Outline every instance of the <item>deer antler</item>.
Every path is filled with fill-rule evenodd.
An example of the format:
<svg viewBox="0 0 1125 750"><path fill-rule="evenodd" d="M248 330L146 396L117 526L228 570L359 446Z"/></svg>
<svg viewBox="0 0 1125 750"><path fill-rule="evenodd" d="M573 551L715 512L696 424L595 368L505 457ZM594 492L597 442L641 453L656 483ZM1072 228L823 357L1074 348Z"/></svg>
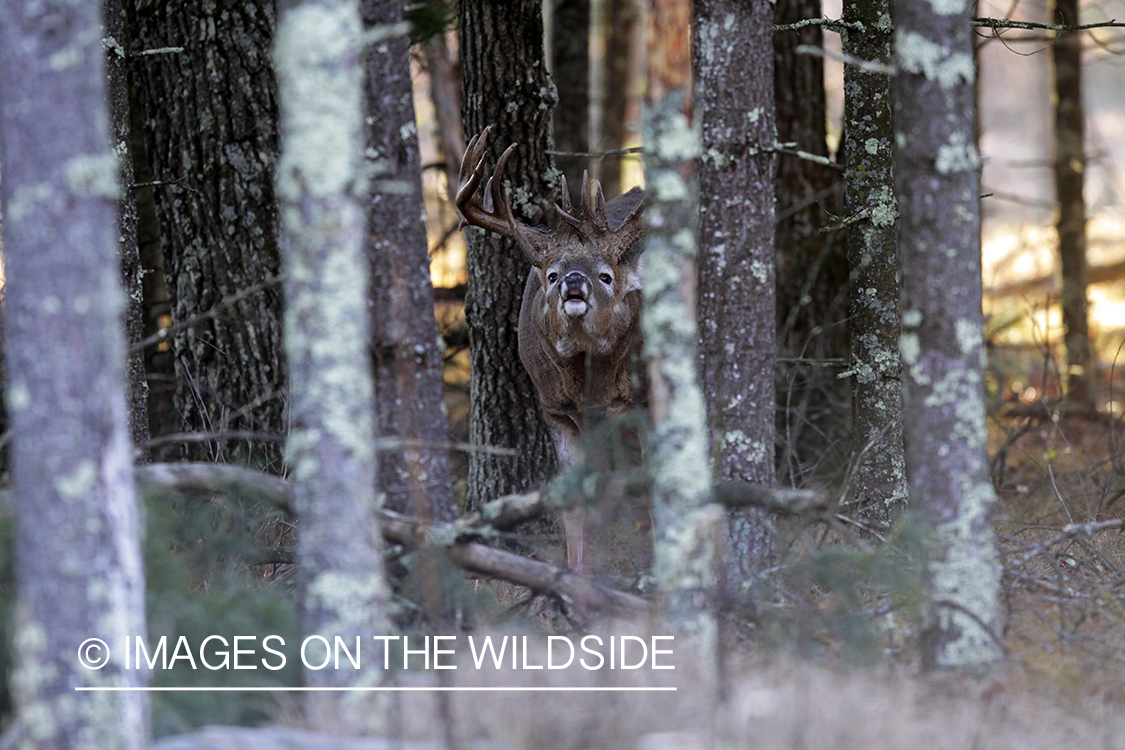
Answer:
<svg viewBox="0 0 1125 750"><path fill-rule="evenodd" d="M582 201L581 214L576 216L574 210L565 176L562 177L562 206L556 204L555 209L562 220L588 240L599 234L612 234L620 255L629 249L636 240L643 236L644 231L641 216L643 201L638 200L621 222L611 227L606 208L607 204L599 180L593 180L592 196L588 174L584 169L580 193Z"/></svg>
<svg viewBox="0 0 1125 750"><path fill-rule="evenodd" d="M470 140L461 164L458 188L455 201L461 220L460 229L470 225L479 227L514 240L532 263L543 256L531 233L542 234L540 230L530 227L515 219L502 188L503 175L507 161L518 144L512 144L503 152L492 175L485 184L485 203L478 198L477 191L483 178L487 156L486 141L492 129L491 124L481 133Z"/></svg>
<svg viewBox="0 0 1125 750"><path fill-rule="evenodd" d="M532 265L541 266L548 252L544 243L554 232L528 226L515 219L502 187L503 174L508 160L518 144L512 144L502 154L493 173L484 185L484 202L476 195L484 177L487 154L486 143L492 128L491 124L469 141L461 165L455 203L461 219L460 228L476 226L514 240ZM588 242L601 235L611 235L618 259L644 234L640 216L642 203L638 199L626 216L612 227L600 182L593 179L592 190L588 174L583 171L581 213L576 216L564 176L562 182L562 204L554 206L561 219Z"/></svg>

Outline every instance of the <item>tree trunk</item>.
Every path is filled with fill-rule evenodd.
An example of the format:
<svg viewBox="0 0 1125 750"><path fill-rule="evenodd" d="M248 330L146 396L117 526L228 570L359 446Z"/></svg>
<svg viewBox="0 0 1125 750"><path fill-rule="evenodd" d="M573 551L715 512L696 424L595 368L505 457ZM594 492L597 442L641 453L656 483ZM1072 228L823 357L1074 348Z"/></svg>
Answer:
<svg viewBox="0 0 1125 750"><path fill-rule="evenodd" d="M710 483L705 405L696 374L698 336L695 293L699 183L694 164L700 152L699 134L691 119L691 4L685 0L651 0L648 7L647 60L648 76L644 120L646 191L642 330L650 383L651 428L648 462L653 484L652 500L655 531L654 572L669 622L689 635L701 648L702 654L711 654L717 642L714 603L724 530L722 510L710 514Z"/></svg>
<svg viewBox="0 0 1125 750"><path fill-rule="evenodd" d="M861 518L872 523L886 527L900 514L908 499L902 431L902 414L899 299L900 283L896 235L897 205L894 194L892 105L889 76L847 65L844 71L845 88L846 214L850 223L847 245L852 277L849 310L851 348L850 371L852 379L852 497ZM843 51L852 58L890 65L893 29L890 19L890 0L849 0L844 6L843 21L862 25L862 31L842 31Z"/></svg>
<svg viewBox="0 0 1125 750"><path fill-rule="evenodd" d="M0 8L0 148L2 152L6 279L4 313L8 373L7 394L13 437L12 475L16 515L17 596L11 684L23 745L46 749L75 747L144 748L148 733L148 700L138 692L75 693L77 686L136 688L143 684L143 672L124 669L125 638L145 634L143 574L126 407L120 258L116 230L119 177L108 111L101 3L39 6L8 0ZM106 665L101 669L82 667L81 659Z"/></svg>
<svg viewBox="0 0 1125 750"><path fill-rule="evenodd" d="M373 395L371 374L367 260L364 252L365 216L363 146L363 29L356 0L297 2L281 8L275 46L282 143L276 178L284 231L282 245L286 277L285 344L290 364L292 424L288 449L300 526L300 567L304 583L302 623L304 634L361 639L363 650L374 649L374 663L380 663L377 636L390 633L390 592L384 577L377 509ZM380 712L365 709L368 694L314 693L309 705L312 723L362 732L383 728ZM314 685L354 687L379 681L380 670L308 670L305 677Z"/></svg>
<svg viewBox="0 0 1125 750"><path fill-rule="evenodd" d="M441 445L449 439L442 381L443 352L439 340L430 275L417 134L414 112L408 37L399 34L371 47L368 55L365 107L367 115L367 153L377 170L370 194L367 253L372 272L373 345L378 436L406 441L409 445L380 452L378 485L390 509L438 521L451 521L455 514L447 453ZM363 0L364 25L372 32L402 21L402 4L393 0Z"/></svg>
<svg viewBox="0 0 1125 750"><path fill-rule="evenodd" d="M475 445L517 449L514 457L475 452L469 456L468 506L473 508L490 499L524 490L543 482L554 470L554 451L530 379L519 360L517 337L518 317L529 266L512 242L482 230L467 230L469 285L465 302L470 341L470 442ZM484 0L459 4L460 51L462 66L465 133L477 134L490 124L497 126L489 144L492 164L511 142L520 144L506 166L507 193L517 218L533 226L547 221L547 208L558 196L558 175L548 155L550 114L556 95L545 70L541 4L532 0Z"/></svg>
<svg viewBox="0 0 1125 750"><path fill-rule="evenodd" d="M590 151L589 123L590 103L590 57L589 50L591 18L590 0L552 0L551 51L551 75L558 94L558 103L553 112L553 147L560 152L583 153ZM563 174L578 174L588 163L587 157L573 157L558 155L556 161ZM574 191L571 197L580 206L580 196ZM579 184L576 180L572 182L576 191Z"/></svg>
<svg viewBox="0 0 1125 750"><path fill-rule="evenodd" d="M1093 410L1095 405L1093 385L1095 361L1088 328L1088 274L1086 252L1086 206L1084 196L1084 183L1086 159L1084 149L1084 125L1085 113L1082 97L1081 33L1060 31L1051 47L1055 117L1055 145L1054 178L1059 211L1057 226L1061 272L1061 302L1067 361L1066 387L1068 402ZM1054 0L1051 22L1063 25L1077 25L1079 21L1079 0Z"/></svg>
<svg viewBox="0 0 1125 750"><path fill-rule="evenodd" d="M210 310L226 297L275 277L279 270L276 199L272 187L277 150L275 84L269 58L275 8L271 0L252 0L232 7L203 0L155 3L134 2L133 53L178 46L184 50L136 57L136 82L143 111L154 180L166 274L175 322L184 322ZM175 402L181 421L178 430L212 432L247 430L283 438L285 431L286 372L281 341L281 294L275 285L180 333L174 340L177 382ZM202 458L247 463L276 472L282 469L281 443L276 440L217 440L182 449L182 453Z"/></svg>
<svg viewBox="0 0 1125 750"><path fill-rule="evenodd" d="M897 74L892 85L895 110L896 182L899 205L903 282L901 353L904 367L904 431L911 500L931 534L925 574L933 605L923 643L923 662L930 667L984 666L999 660L999 568L991 517L995 496L989 477L983 394L983 326L981 305L980 214L980 161L975 140L975 116L972 5L962 4L955 13L910 0L895 1Z"/></svg>
<svg viewBox="0 0 1125 750"><path fill-rule="evenodd" d="M634 126L640 85L636 74L640 49L638 34L642 14L639 0L602 0L603 13L602 28L605 50L601 72L601 106L596 148L600 150L616 150L626 148L635 135ZM595 164L595 173L601 181L605 195L612 196L622 193L622 158L610 156L600 160Z"/></svg>
<svg viewBox="0 0 1125 750"><path fill-rule="evenodd" d="M122 269L122 282L126 295L125 316L125 340L131 346L144 337L144 308L143 283L144 273L138 245L138 210L134 192L134 172L127 51L129 46L126 35L124 11L121 0L106 0L104 5L105 33L107 52L107 83L114 148L119 160L119 181L122 187L117 226ZM129 353L127 360L127 372L129 388L129 417L131 437L133 445L143 445L149 439L148 406L148 387L143 350Z"/></svg>
<svg viewBox="0 0 1125 750"><path fill-rule="evenodd" d="M704 159L699 164L700 238L698 273L700 335L699 362L713 456L719 479L772 484L774 480L775 331L774 156L768 149L775 142L773 74L773 7L765 0L745 2L722 0L695 0L694 65ZM759 509L742 509L729 512L729 525L732 584L755 599L766 594L759 577L771 565L774 554L774 529L767 513Z"/></svg>

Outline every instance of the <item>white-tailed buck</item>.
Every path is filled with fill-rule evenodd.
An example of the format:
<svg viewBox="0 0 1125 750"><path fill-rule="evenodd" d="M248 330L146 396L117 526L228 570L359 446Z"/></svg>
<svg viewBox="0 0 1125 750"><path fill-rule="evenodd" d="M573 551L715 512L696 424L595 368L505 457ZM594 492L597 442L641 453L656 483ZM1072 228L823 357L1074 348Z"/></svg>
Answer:
<svg viewBox="0 0 1125 750"><path fill-rule="evenodd" d="M518 338L520 359L533 381L561 466L575 464L581 456L580 438L585 424L623 412L632 405L633 388L630 367L630 346L639 323L643 228L640 216L643 192L639 187L606 203L598 180L591 186L584 172L580 212L575 212L564 177L562 185L562 204L555 207L561 221L555 230L528 226L515 219L501 185L505 166L516 144L505 150L485 187L483 203L477 194L485 172L486 144L491 126L469 142L461 167L456 203L463 225L477 226L514 240L532 267L526 282L519 319ZM578 509L563 514L569 565L583 570L585 511Z"/></svg>

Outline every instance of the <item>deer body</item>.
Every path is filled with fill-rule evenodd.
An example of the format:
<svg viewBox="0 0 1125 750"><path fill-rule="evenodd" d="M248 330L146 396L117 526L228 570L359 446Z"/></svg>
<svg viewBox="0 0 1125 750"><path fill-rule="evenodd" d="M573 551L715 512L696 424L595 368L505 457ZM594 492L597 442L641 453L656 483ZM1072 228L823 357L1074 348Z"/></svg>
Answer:
<svg viewBox="0 0 1125 750"><path fill-rule="evenodd" d="M573 210L564 177L562 206L555 206L562 223L556 230L534 229L515 220L500 187L504 166L515 145L505 151L484 190L492 206L487 206L475 196L484 172L484 146L490 128L469 143L462 165L456 204L463 221L514 239L532 267L527 279L519 319L519 357L532 380L561 465L574 465L581 457L581 435L586 423L624 412L632 405L632 382L629 360L630 347L639 323L643 228L639 217L644 193L638 187L606 203L595 179L592 196L588 179L583 174L581 211ZM584 510L574 510L563 514L569 564L579 569L583 567Z"/></svg>

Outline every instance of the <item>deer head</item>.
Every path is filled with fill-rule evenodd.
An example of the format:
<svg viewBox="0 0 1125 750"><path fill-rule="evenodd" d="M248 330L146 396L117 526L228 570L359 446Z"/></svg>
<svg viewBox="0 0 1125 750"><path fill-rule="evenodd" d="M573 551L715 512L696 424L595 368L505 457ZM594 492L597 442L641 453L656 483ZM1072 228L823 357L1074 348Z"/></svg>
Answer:
<svg viewBox="0 0 1125 750"><path fill-rule="evenodd" d="M515 219L502 188L503 171L516 143L505 150L484 187L485 202L476 195L485 173L486 141L491 131L491 125L469 143L462 163L456 204L464 225L478 226L514 240L524 257L538 271L544 306L538 313L547 325L552 343L560 356L567 357L586 352L606 355L634 332L637 311L627 309L626 296L639 289L643 228L640 215L643 193L638 187L607 204L597 179L591 184L585 171L582 178L580 211L574 211L565 177L562 181L562 203L554 205L561 222L555 230L527 225Z"/></svg>

